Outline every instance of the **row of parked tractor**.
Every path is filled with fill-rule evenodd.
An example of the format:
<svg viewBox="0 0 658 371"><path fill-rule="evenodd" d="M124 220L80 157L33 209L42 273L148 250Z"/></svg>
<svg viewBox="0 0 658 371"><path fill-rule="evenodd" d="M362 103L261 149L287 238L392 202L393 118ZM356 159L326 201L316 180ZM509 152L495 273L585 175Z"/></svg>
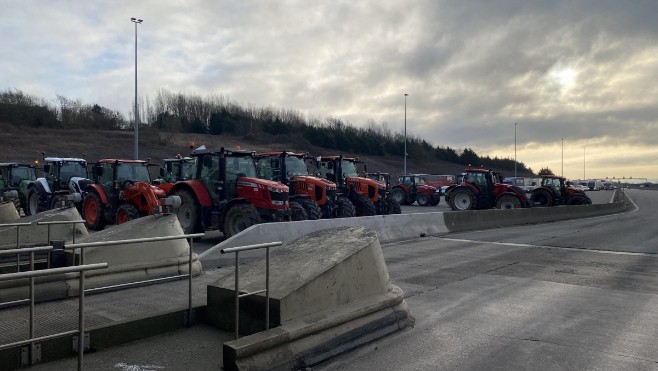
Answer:
<svg viewBox="0 0 658 371"><path fill-rule="evenodd" d="M98 230L109 224L119 224L138 217L167 211L176 212L186 234L220 229L228 238L257 223L275 221L294 221L395 214L401 214L401 205L437 206L442 196L454 211L490 208L506 209L519 207L590 204L591 200L581 191L565 185L564 178L552 176L543 177L540 186L528 196L520 187L503 183L502 176L490 170L469 168L463 173L453 176L420 174L400 176L394 186L388 173L368 173L365 164L357 159L335 155L314 157L309 154L283 151L259 153L247 150L224 148L214 150L201 147L191 151L189 156L165 159L156 180L151 177L150 160L104 159L89 164L85 158L44 157L41 164L25 165L14 163L0 164L0 198L12 201L27 215L72 204L78 208L88 228Z"/></svg>

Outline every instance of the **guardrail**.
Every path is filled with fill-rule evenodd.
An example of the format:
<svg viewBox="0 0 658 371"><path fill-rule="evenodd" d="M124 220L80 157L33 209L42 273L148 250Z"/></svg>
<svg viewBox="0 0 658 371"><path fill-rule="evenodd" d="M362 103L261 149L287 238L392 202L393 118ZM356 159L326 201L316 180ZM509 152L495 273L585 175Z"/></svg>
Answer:
<svg viewBox="0 0 658 371"><path fill-rule="evenodd" d="M0 282L28 278L30 281L30 331L29 339L12 343L1 345L0 350L23 345L29 345L29 349L21 354L25 354L29 352L29 356L22 356L24 365L32 365L40 360L40 347L38 350L35 343L39 341L43 341L64 336L78 334L77 344L78 358L78 370L83 370L84 336L84 294L85 276L84 272L89 270L106 269L108 266L107 262L94 264L57 268L33 271L10 273L0 275ZM79 286L78 290L79 302L79 307L78 330L67 331L35 338L34 335L34 278L65 273L74 273L79 272ZM31 261L33 266L33 256L34 252L48 248L52 249L52 246L44 247L30 248L21 250L29 250L31 257ZM12 250L5 253L15 253L17 250Z"/></svg>
<svg viewBox="0 0 658 371"><path fill-rule="evenodd" d="M269 316L270 309L269 300L270 298L269 291L270 251L270 247L280 246L283 242L272 242L266 243L235 247L222 249L220 250L222 254L229 253L235 253L235 322L235 339L239 339L239 302L240 298L258 294L264 292L266 296L265 303L266 307L265 314L265 322L266 330L269 329ZM252 292L239 292L239 252L244 251L251 250L265 248L266 250L266 285L265 289Z"/></svg>

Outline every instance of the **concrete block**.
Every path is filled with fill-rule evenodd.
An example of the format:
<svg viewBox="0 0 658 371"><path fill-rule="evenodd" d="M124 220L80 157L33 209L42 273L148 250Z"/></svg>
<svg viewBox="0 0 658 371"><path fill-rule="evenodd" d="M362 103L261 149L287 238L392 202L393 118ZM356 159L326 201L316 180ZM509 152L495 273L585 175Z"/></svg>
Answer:
<svg viewBox="0 0 658 371"><path fill-rule="evenodd" d="M7 223L11 223L18 222L20 216L13 203L14 202L0 202L0 224Z"/></svg>
<svg viewBox="0 0 658 371"><path fill-rule="evenodd" d="M75 233L76 240L89 235L89 234L83 223L72 224L42 225L37 225L36 222L69 221L82 220L82 219L76 208L66 208L62 209L54 209L21 218L18 222L25 223L33 223L32 225L20 227L20 243L21 247L39 246L47 246L50 240L62 240L67 242L71 242ZM0 230L0 249L16 248L16 227L2 227ZM48 233L50 228L50 238Z"/></svg>

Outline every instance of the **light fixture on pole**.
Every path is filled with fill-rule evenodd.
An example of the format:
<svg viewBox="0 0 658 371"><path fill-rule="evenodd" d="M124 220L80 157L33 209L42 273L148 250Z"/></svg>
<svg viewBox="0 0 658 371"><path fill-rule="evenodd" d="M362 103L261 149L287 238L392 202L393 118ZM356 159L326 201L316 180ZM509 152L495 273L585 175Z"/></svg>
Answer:
<svg viewBox="0 0 658 371"><path fill-rule="evenodd" d="M514 138L514 176L516 179L517 175L517 150L516 146L517 142L517 123L515 123Z"/></svg>
<svg viewBox="0 0 658 371"><path fill-rule="evenodd" d="M407 175L407 96L410 94L404 93L404 175Z"/></svg>
<svg viewBox="0 0 658 371"><path fill-rule="evenodd" d="M137 24L141 24L143 21L142 19L132 18L131 17L131 21L135 24L135 85L134 83L135 88L134 115L134 159L139 159L138 146L138 134L139 120L138 101L137 78Z"/></svg>

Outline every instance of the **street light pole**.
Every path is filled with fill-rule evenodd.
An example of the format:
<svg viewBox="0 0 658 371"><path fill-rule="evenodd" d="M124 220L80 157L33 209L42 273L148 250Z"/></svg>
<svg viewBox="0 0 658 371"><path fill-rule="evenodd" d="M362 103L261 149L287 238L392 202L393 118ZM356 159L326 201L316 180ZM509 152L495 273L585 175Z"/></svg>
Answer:
<svg viewBox="0 0 658 371"><path fill-rule="evenodd" d="M517 147L516 149L517 141L517 123L515 123L514 138L514 153L515 151L514 160L514 176L516 179L517 175Z"/></svg>
<svg viewBox="0 0 658 371"><path fill-rule="evenodd" d="M564 177L564 140L562 137L562 163L561 176Z"/></svg>
<svg viewBox="0 0 658 371"><path fill-rule="evenodd" d="M407 98L408 94L406 93L404 94L405 100L405 106L404 127L404 174L406 177L407 173L407 120L406 115L407 109Z"/></svg>
<svg viewBox="0 0 658 371"><path fill-rule="evenodd" d="M585 151L586 147L584 147L583 150L583 180L587 180L586 176L585 167L586 162Z"/></svg>
<svg viewBox="0 0 658 371"><path fill-rule="evenodd" d="M143 19L131 18L131 22L135 23L135 80L134 84L135 88L134 115L134 158L135 160L139 159L138 146L138 132L139 120L138 101L137 78L137 25L143 23Z"/></svg>

